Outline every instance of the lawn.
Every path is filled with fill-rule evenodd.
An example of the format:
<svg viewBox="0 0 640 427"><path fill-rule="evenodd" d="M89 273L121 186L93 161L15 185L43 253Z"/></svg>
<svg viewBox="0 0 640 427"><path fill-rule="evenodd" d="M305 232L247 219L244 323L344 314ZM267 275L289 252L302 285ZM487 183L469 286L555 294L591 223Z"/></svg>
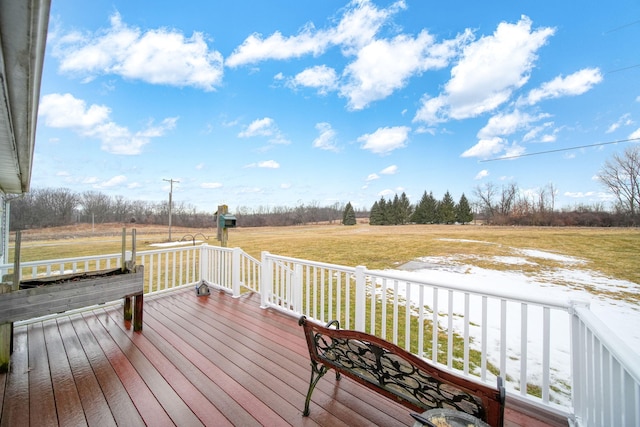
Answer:
<svg viewBox="0 0 640 427"><path fill-rule="evenodd" d="M586 261L574 267L600 272L608 277L640 283L640 271L637 267L640 250L640 228L572 228L550 227L498 227L474 225L428 225L372 226L365 224L350 226L330 224L287 227L230 228L228 246L240 248L259 259L262 251L287 256L348 266L363 265L371 269L395 268L418 257L431 256L465 257L465 262L487 268L499 269L514 268L503 263L486 261L492 257L510 256L514 248L539 250L578 258ZM99 254L120 253L122 224L107 224L94 227L90 225L23 231L22 237L21 261L55 259ZM168 227L136 225L138 251L157 248L151 245L168 241ZM194 236L200 241L218 246L215 229L192 229L172 227L172 240L191 240ZM554 260L548 259L543 262L537 261L536 267L517 266L517 268L554 268ZM13 260L13 240L10 246L10 260ZM474 260L473 255L482 255L481 259ZM127 225L128 230L135 227Z"/></svg>

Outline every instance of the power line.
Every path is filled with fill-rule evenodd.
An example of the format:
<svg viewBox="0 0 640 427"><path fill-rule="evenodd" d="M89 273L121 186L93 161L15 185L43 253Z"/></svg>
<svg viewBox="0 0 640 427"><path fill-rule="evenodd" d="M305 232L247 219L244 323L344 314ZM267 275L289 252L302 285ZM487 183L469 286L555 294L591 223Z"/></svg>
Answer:
<svg viewBox="0 0 640 427"><path fill-rule="evenodd" d="M505 160L518 158L550 153L566 151L584 148L588 148L593 147L627 142L636 141L640 141L640 137L636 138L632 138L628 139L605 142L593 144L564 148L523 154L482 160L481 159L480 163L501 160Z"/></svg>
<svg viewBox="0 0 640 427"><path fill-rule="evenodd" d="M626 70L634 68L640 67L640 64L636 64L634 65L629 66L621 68L620 68L605 72L605 74L610 74Z"/></svg>
<svg viewBox="0 0 640 427"><path fill-rule="evenodd" d="M604 32L604 34L606 34L617 31L624 28L640 23L640 20L637 20L617 27L610 30Z"/></svg>

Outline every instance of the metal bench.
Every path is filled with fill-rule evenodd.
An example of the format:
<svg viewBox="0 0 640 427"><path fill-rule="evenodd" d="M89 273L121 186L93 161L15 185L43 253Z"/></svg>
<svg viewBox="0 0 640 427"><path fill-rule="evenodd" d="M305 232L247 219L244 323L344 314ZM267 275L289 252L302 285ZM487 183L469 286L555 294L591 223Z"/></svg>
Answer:
<svg viewBox="0 0 640 427"><path fill-rule="evenodd" d="M493 426L502 427L504 415L505 391L499 376L496 389L438 368L392 343L363 332L339 329L339 322L334 320L324 326L308 320L303 315L299 320L299 325L303 326L311 360L311 377L304 408L303 416L308 416L311 396L318 381L330 368L336 370L336 380L342 374L389 398L394 400L415 411L424 411L437 408L446 408L467 413Z"/></svg>

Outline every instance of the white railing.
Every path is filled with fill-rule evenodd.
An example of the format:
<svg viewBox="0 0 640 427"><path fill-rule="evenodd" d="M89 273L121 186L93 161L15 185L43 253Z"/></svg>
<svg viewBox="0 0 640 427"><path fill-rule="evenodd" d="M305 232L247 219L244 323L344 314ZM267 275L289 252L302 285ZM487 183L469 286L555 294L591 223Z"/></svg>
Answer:
<svg viewBox="0 0 640 427"><path fill-rule="evenodd" d="M145 293L150 294L155 294L183 286L194 285L200 281L201 275L199 269L199 265L201 261L201 248L191 246L178 248L154 250L138 252L136 258L136 263L145 266Z"/></svg>
<svg viewBox="0 0 640 427"><path fill-rule="evenodd" d="M70 274L84 272L94 271L106 269L117 268L121 266L122 254L108 254L110 255L88 256L73 258L40 261L20 262L21 280L28 280L56 275ZM13 274L14 264L5 264L0 266L0 271L3 274Z"/></svg>
<svg viewBox="0 0 640 427"><path fill-rule="evenodd" d="M640 426L640 362L638 353L634 351L589 310L583 307L574 307L572 318L574 406L576 420L582 426Z"/></svg>
<svg viewBox="0 0 640 427"><path fill-rule="evenodd" d="M203 245L201 259L200 280L210 285L212 285L230 292L235 296L239 296L244 288L254 292L259 292L260 288L260 261L257 260L238 248L231 248Z"/></svg>
<svg viewBox="0 0 640 427"><path fill-rule="evenodd" d="M274 308L296 316L304 315L322 322L338 319L343 328L362 330L377 335L441 366L477 380L493 384L498 374L507 380L508 400L517 401L566 417L576 426L640 426L640 357L603 324L583 302L558 301L529 295L524 296L453 283L443 283L404 277L399 273L368 270L364 267L348 267L273 255L263 251L260 262L239 249L203 245L198 247L176 248L137 252L137 263L145 266L145 292L151 294L204 282L238 296L246 290L260 293L262 306ZM21 263L22 279L120 267L122 254ZM11 272L13 265L0 265L0 271Z"/></svg>
<svg viewBox="0 0 640 427"><path fill-rule="evenodd" d="M537 296L492 291L485 286L477 288L466 285L409 279L397 272L370 271L363 267L353 268L273 255L265 251L262 255L262 304L294 315L304 315L322 322L338 319L343 327L368 332L390 341L440 366L493 385L497 374L506 379L509 399L565 417L573 424L580 426L640 426L640 357L593 315L585 301L560 301Z"/></svg>

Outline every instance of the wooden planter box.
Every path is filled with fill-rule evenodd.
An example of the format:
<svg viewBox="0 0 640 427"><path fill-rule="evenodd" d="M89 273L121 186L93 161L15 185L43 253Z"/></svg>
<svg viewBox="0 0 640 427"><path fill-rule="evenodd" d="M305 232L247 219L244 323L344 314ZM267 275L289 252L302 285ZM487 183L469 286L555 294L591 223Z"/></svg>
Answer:
<svg viewBox="0 0 640 427"><path fill-rule="evenodd" d="M20 282L20 290L0 294L0 328L11 328L11 323L15 322L105 303L124 298L124 314L125 320L133 320L134 331L142 331L143 295L143 284L144 270L143 266L135 266L133 271L117 269L57 276ZM6 347L11 345L10 339L0 339L0 371L8 361L4 358L8 351ZM132 297L135 297L135 309L132 311Z"/></svg>

